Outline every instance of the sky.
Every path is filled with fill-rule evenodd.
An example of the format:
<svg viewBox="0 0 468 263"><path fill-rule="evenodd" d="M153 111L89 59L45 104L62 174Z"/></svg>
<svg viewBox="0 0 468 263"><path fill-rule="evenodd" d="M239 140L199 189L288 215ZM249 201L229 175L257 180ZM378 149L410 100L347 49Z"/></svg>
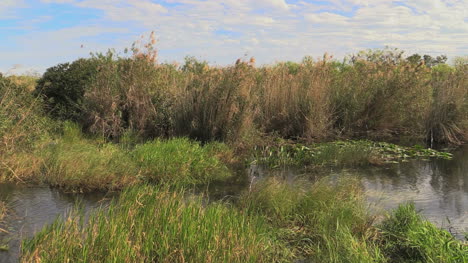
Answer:
<svg viewBox="0 0 468 263"><path fill-rule="evenodd" d="M417 53L435 55L445 54L451 57L468 55L468 0L325 0L321 1L305 0L0 0L0 72L13 74L37 72L41 73L46 69L59 63L69 62L81 57L89 57L90 52L104 52L110 48L121 52L142 36L148 36L153 30L158 38L159 62L182 62L187 55L219 65L233 64L238 58L256 57L257 64L269 64L281 61L299 61L305 56L320 57L326 52L338 58L367 49L390 47L404 50L408 54Z"/></svg>

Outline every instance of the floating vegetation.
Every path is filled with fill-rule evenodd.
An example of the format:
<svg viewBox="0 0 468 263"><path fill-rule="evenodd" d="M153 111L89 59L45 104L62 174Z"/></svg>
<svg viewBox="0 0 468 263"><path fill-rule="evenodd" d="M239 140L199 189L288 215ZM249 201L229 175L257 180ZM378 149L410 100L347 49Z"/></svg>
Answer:
<svg viewBox="0 0 468 263"><path fill-rule="evenodd" d="M376 142L368 140L348 140L346 141L338 141L323 143L318 143L309 145L295 144L289 144L285 143L278 146L268 146L256 148L252 157L253 162L270 166L270 167L287 166L317 166L330 165L353 166L376 164L395 163L417 158L431 158L452 159L452 154L447 152L443 152L432 149L425 148L419 145L411 147L403 146L385 142Z"/></svg>

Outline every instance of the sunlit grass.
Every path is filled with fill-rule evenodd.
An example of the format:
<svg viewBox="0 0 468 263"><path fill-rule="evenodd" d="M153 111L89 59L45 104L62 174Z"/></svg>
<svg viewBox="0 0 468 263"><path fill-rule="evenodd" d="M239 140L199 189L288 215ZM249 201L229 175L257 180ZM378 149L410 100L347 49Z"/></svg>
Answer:
<svg viewBox="0 0 468 263"><path fill-rule="evenodd" d="M34 238L23 243L23 262L64 262L68 261L79 262L278 262L286 257L279 242L275 241L268 225L259 217L244 215L227 204L217 203L205 205L201 197L190 196L182 190L169 191L166 187L141 186L123 192L119 199L111 204L108 209L95 212L85 226L80 216L71 216L63 220L59 220L39 233Z"/></svg>

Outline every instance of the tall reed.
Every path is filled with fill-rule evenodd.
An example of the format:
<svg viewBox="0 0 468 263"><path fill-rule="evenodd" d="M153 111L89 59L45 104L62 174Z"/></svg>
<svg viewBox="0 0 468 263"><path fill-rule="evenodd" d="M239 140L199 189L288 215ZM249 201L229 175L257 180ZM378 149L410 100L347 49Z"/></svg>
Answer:
<svg viewBox="0 0 468 263"><path fill-rule="evenodd" d="M297 137L323 139L329 134L332 122L332 114L329 96L330 89L329 88L332 82L332 69L325 56L324 60L315 62L310 59L306 59L300 64L292 70L288 64L279 64L273 67L266 67L259 69L259 80L256 90L259 94L257 100L258 106L258 110L256 122L266 132L275 132L286 138Z"/></svg>
<svg viewBox="0 0 468 263"><path fill-rule="evenodd" d="M233 141L241 136L245 128L252 125L252 104L254 103L252 90L256 83L255 78L255 70L251 65L241 62L235 65L224 68L210 68L207 66L199 70L185 70L184 77L186 80L182 86L177 87L175 98L175 102L173 110L175 134L187 136L203 141L216 140Z"/></svg>
<svg viewBox="0 0 468 263"><path fill-rule="evenodd" d="M432 102L430 112L426 121L426 137L430 144L438 143L461 144L465 142L468 137L468 94L468 65L459 65L454 68L440 66L434 69L432 73L431 83L432 89Z"/></svg>

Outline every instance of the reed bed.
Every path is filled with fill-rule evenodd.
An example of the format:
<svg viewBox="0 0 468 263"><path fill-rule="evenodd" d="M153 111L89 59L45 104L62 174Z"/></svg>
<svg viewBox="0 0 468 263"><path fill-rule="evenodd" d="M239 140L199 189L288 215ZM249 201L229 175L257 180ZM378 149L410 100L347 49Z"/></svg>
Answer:
<svg viewBox="0 0 468 263"><path fill-rule="evenodd" d="M71 76L80 76L88 68L71 67L62 73L82 97L82 101L70 105L81 117L76 120L89 132L113 139L121 137L129 128L146 138L182 136L205 142L213 140L242 143L242 139L253 131L289 139L320 141L341 138L368 138L388 140L404 136L434 144L461 144L467 140L468 87L467 66L462 63L452 66L444 64L433 66L415 63L401 54L387 51L374 51L340 62L327 55L318 59L307 57L300 63L287 62L257 67L254 59L247 61L238 60L234 65L220 67L190 58L181 66L157 63L154 56L139 52L131 58L118 57L111 53L91 58L89 63L100 68L85 84ZM67 100L48 92L49 86L42 86L37 89L46 99L46 106L51 99L61 100L66 104ZM43 78L49 79L59 73L52 70L45 73Z"/></svg>

